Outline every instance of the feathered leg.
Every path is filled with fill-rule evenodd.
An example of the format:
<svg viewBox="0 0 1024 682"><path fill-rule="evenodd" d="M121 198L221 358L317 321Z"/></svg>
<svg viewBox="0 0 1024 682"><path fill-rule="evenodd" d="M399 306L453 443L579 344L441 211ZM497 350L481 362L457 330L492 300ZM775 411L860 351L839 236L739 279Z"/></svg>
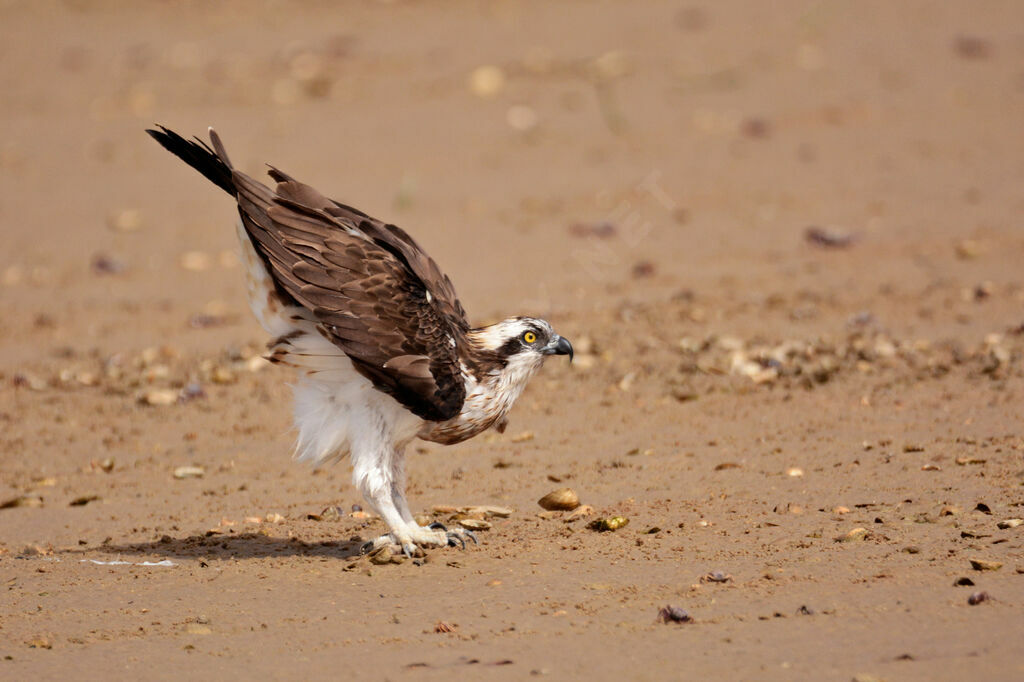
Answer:
<svg viewBox="0 0 1024 682"><path fill-rule="evenodd" d="M401 454L392 448L382 448L375 452L352 448L353 482L376 513L380 515L390 530L389 534L380 537L368 544L374 549L386 544L394 544L400 546L403 552L411 556L417 552L408 524L392 499L393 477L396 461L401 458Z"/></svg>

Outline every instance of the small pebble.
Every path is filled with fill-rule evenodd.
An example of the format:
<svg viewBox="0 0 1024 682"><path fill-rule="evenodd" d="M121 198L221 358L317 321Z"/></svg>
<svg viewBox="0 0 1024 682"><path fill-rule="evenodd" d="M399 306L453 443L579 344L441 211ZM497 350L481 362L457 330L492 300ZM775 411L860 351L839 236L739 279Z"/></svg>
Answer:
<svg viewBox="0 0 1024 682"><path fill-rule="evenodd" d="M675 606L667 605L660 609L658 614L657 621L664 623L691 623L692 619L686 610Z"/></svg>
<svg viewBox="0 0 1024 682"><path fill-rule="evenodd" d="M175 469L173 474L175 479L198 478L203 477L205 473L205 468L198 466L182 466Z"/></svg>
<svg viewBox="0 0 1024 682"><path fill-rule="evenodd" d="M475 531L482 531L492 528L492 524L487 521L475 519L462 519L457 522L465 529Z"/></svg>
<svg viewBox="0 0 1024 682"><path fill-rule="evenodd" d="M491 65L485 65L476 68L470 75L468 84L471 92L477 96L484 99L490 99L495 97L504 89L506 80L504 71L499 67Z"/></svg>
<svg viewBox="0 0 1024 682"><path fill-rule="evenodd" d="M867 529L860 527L859 528L855 528L838 538L837 541L842 542L857 542L865 540L869 533Z"/></svg>
<svg viewBox="0 0 1024 682"><path fill-rule="evenodd" d="M598 519L588 524L589 528L600 532L615 531L629 524L629 519L622 516L614 516L612 517Z"/></svg>
<svg viewBox="0 0 1024 682"><path fill-rule="evenodd" d="M143 393L139 400L142 404L153 406L168 406L173 405L178 402L179 392L172 389L153 389Z"/></svg>
<svg viewBox="0 0 1024 682"><path fill-rule="evenodd" d="M565 510L570 511L575 509L580 505L580 501L576 492L568 487L558 489L549 493L540 499L538 503L543 509L551 511L558 510Z"/></svg>
<svg viewBox="0 0 1024 682"><path fill-rule="evenodd" d="M968 604L973 606L990 600L991 598L988 593L983 591L979 591L971 594L968 598Z"/></svg>
<svg viewBox="0 0 1024 682"><path fill-rule="evenodd" d="M973 558L968 560L969 561L973 569L979 571L994 571L998 570L1003 566L1002 562Z"/></svg>

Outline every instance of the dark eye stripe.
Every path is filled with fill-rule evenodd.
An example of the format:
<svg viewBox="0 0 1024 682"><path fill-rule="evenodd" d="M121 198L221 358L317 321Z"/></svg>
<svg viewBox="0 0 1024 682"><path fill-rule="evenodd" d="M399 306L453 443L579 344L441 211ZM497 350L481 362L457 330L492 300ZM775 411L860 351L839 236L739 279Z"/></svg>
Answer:
<svg viewBox="0 0 1024 682"><path fill-rule="evenodd" d="M519 352L524 349L518 336L507 341L497 350L497 354L501 357L507 357Z"/></svg>

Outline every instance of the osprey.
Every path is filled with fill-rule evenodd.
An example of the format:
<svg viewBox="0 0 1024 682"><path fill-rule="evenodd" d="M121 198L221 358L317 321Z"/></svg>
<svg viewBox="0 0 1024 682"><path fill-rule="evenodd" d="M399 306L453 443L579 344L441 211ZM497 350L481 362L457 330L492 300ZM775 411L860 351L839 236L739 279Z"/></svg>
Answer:
<svg viewBox="0 0 1024 682"><path fill-rule="evenodd" d="M366 545L363 550L391 545L409 555L426 546L465 546L465 539L477 540L468 531L447 529L439 523L424 528L416 524L405 496L404 449L414 437L444 444L462 442L492 427L503 430L509 409L548 355L573 355L572 345L541 318L514 317L486 327L471 328L450 279L405 231L327 197L271 166L268 174L277 184L273 190L233 167L217 134L210 128L210 143L187 140L165 127L146 131L163 146L236 199L240 218L237 227L246 272L250 307L271 337L268 360L301 370L294 388L294 417L298 432L296 458L318 465L350 456L354 484L391 531Z"/></svg>

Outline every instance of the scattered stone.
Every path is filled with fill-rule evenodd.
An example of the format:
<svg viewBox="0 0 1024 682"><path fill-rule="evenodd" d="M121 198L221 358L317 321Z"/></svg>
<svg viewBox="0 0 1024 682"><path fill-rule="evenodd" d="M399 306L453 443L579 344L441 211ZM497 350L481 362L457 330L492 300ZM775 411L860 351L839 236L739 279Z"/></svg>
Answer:
<svg viewBox="0 0 1024 682"><path fill-rule="evenodd" d="M693 621L688 612L680 607L667 605L658 611L657 621L663 623L692 623Z"/></svg>
<svg viewBox="0 0 1024 682"><path fill-rule="evenodd" d="M1016 528L1024 524L1024 519L1016 518L1011 518L998 522L997 527L1000 529L1009 529Z"/></svg>
<svg viewBox="0 0 1024 682"><path fill-rule="evenodd" d="M724 462L717 464L714 468L715 471L719 471L733 469L737 469L741 468L741 464L734 462Z"/></svg>
<svg viewBox="0 0 1024 682"><path fill-rule="evenodd" d="M957 465L963 466L968 465L972 465L985 464L987 460L986 459L973 456L966 456L964 457L957 457L955 461Z"/></svg>
<svg viewBox="0 0 1024 682"><path fill-rule="evenodd" d="M449 633L454 632L458 625L459 624L451 624L444 621L438 621L434 627L434 633Z"/></svg>
<svg viewBox="0 0 1024 682"><path fill-rule="evenodd" d="M478 97L485 99L493 99L504 89L506 81L505 73L500 67L491 65L484 65L473 70L469 76L468 85L471 92Z"/></svg>
<svg viewBox="0 0 1024 682"><path fill-rule="evenodd" d="M581 505L565 517L564 521L568 523L590 516L596 511L591 505Z"/></svg>
<svg viewBox="0 0 1024 682"><path fill-rule="evenodd" d="M535 436L532 431L525 431L518 434L511 439L511 443L520 443L529 441L533 440Z"/></svg>
<svg viewBox="0 0 1024 682"><path fill-rule="evenodd" d="M570 488L564 487L548 493L537 502L543 509L551 511L560 510L570 511L575 509L580 505L580 501L576 492Z"/></svg>
<svg viewBox="0 0 1024 682"><path fill-rule="evenodd" d="M111 457L107 457L98 462L98 467L105 473L110 473L114 470L115 464L115 460Z"/></svg>
<svg viewBox="0 0 1024 682"><path fill-rule="evenodd" d="M845 534L835 539L839 542L857 542L865 540L869 534L869 530L859 527L851 530Z"/></svg>
<svg viewBox="0 0 1024 682"><path fill-rule="evenodd" d="M960 242L956 244L955 249L956 256L962 260L970 260L978 257L984 254L986 250L978 241L969 239Z"/></svg>
<svg viewBox="0 0 1024 682"><path fill-rule="evenodd" d="M69 504L69 506L84 506L92 502L100 499L100 496L95 494L81 496L72 500Z"/></svg>
<svg viewBox="0 0 1024 682"><path fill-rule="evenodd" d="M30 648L45 649L53 649L53 644L51 640L45 637L39 637L35 637L26 641L26 645Z"/></svg>
<svg viewBox="0 0 1024 682"><path fill-rule="evenodd" d="M791 468L787 469L786 474L790 477L801 477L804 475L804 471L800 468L796 467Z"/></svg>
<svg viewBox="0 0 1024 682"><path fill-rule="evenodd" d="M986 592L982 591L978 591L971 594L968 598L967 603L970 605L977 605L987 601L990 601L991 599L990 595Z"/></svg>
<svg viewBox="0 0 1024 682"><path fill-rule="evenodd" d="M847 507L843 506L838 506L833 509L833 513L837 515L844 515L850 513L851 510Z"/></svg>
<svg viewBox="0 0 1024 682"><path fill-rule="evenodd" d="M994 571L998 570L1003 566L1002 562L973 558L972 558L969 561L973 569L979 571Z"/></svg>
<svg viewBox="0 0 1024 682"><path fill-rule="evenodd" d="M123 262L107 254L102 253L98 253L93 256L90 265L92 272L97 275L119 274L125 271L126 267Z"/></svg>
<svg viewBox="0 0 1024 682"><path fill-rule="evenodd" d="M615 531L628 525L629 519L622 516L614 516L595 520L588 524L588 528L600 532Z"/></svg>
<svg viewBox="0 0 1024 682"><path fill-rule="evenodd" d="M812 226L806 229L804 233L805 240L810 244L823 248L834 249L846 248L852 245L856 238L849 232L837 227L831 226L826 227Z"/></svg>
<svg viewBox="0 0 1024 682"><path fill-rule="evenodd" d="M399 564L404 562L405 558L404 554L398 553L393 553L390 547L385 544L369 553L368 558L371 563L377 565L385 565L393 563Z"/></svg>
<svg viewBox="0 0 1024 682"><path fill-rule="evenodd" d="M52 547L45 547L35 544L37 545L28 545L22 549L19 555L22 556L49 556L53 554L53 550Z"/></svg>
<svg viewBox="0 0 1024 682"><path fill-rule="evenodd" d="M140 403L151 406L168 406L173 405L178 402L179 396L179 392L172 389L152 389L143 393L139 399Z"/></svg>
<svg viewBox="0 0 1024 682"><path fill-rule="evenodd" d="M815 611L811 608L805 605L802 605L798 608L797 613L799 615L814 615Z"/></svg>
<svg viewBox="0 0 1024 682"><path fill-rule="evenodd" d="M198 478L203 477L205 473L205 468L198 466L190 466L182 466L175 469L173 474L176 479Z"/></svg>
<svg viewBox="0 0 1024 682"><path fill-rule="evenodd" d="M633 265L631 273L634 279L643 279L653 277L656 273L656 266L652 261L646 260L642 260Z"/></svg>
<svg viewBox="0 0 1024 682"><path fill-rule="evenodd" d="M276 513L270 513L266 515L265 519L267 523L278 525L285 523L286 519L283 515Z"/></svg>
<svg viewBox="0 0 1024 682"><path fill-rule="evenodd" d="M941 471L941 467L938 465L929 463L922 465L921 470L924 471Z"/></svg>
<svg viewBox="0 0 1024 682"><path fill-rule="evenodd" d="M210 375L210 380L218 384L229 384L234 383L237 379L236 375L229 368L221 366L217 366L212 371Z"/></svg>
<svg viewBox="0 0 1024 682"><path fill-rule="evenodd" d="M457 522L464 528L473 531L480 531L492 529L492 524L487 521L476 519L462 519Z"/></svg>
<svg viewBox="0 0 1024 682"><path fill-rule="evenodd" d="M25 508L37 508L43 506L43 498L36 494L27 494L12 498L0 503L0 509Z"/></svg>
<svg viewBox="0 0 1024 682"><path fill-rule="evenodd" d="M514 513L514 509L507 507L483 505L481 506L474 506L461 508L460 511L471 514L482 514L486 517L508 518Z"/></svg>
<svg viewBox="0 0 1024 682"><path fill-rule="evenodd" d="M974 586L975 584L971 578L967 577L960 577L954 582L954 586Z"/></svg>
<svg viewBox="0 0 1024 682"><path fill-rule="evenodd" d="M332 505L323 509L316 520L327 522L337 522L341 520L342 516L342 510L337 506Z"/></svg>

